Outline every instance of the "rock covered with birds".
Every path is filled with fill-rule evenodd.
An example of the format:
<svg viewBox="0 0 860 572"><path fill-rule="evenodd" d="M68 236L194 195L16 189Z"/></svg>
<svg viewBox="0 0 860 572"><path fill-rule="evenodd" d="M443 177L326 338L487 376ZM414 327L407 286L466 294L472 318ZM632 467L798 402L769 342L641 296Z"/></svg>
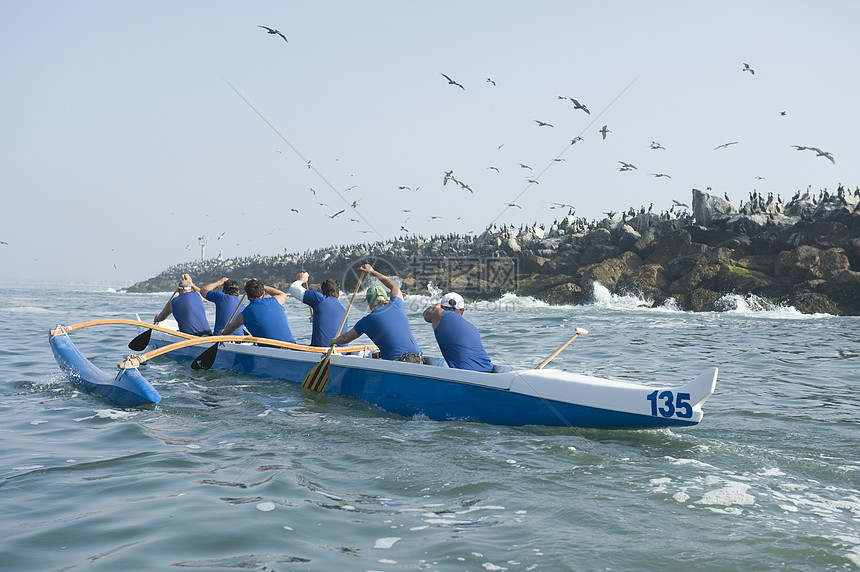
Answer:
<svg viewBox="0 0 860 572"><path fill-rule="evenodd" d="M673 304L682 309L696 311L728 309L726 300L733 295L753 295L777 304L792 305L801 312L860 315L860 187L852 191L840 184L836 192L800 190L786 201L778 195L753 192L739 203L693 188L691 207L677 200L668 211L654 212L652 204L616 213L610 210L601 221L577 217L573 208L550 224L492 225L479 234L399 237L388 241L336 246L298 253L198 261L172 266L157 276L127 288L133 292L171 291L179 275L188 272L201 284L227 275L242 283L253 276L280 289L288 286L298 271L307 270L316 284L328 277L339 278L345 291L355 285L354 267L367 260L384 272L399 276L405 293L426 294L430 285L443 290L457 290L471 299L496 299L508 290L556 304L579 304L591 302L596 281L614 293L637 295L648 305ZM491 282L488 276L506 266L506 280Z"/></svg>

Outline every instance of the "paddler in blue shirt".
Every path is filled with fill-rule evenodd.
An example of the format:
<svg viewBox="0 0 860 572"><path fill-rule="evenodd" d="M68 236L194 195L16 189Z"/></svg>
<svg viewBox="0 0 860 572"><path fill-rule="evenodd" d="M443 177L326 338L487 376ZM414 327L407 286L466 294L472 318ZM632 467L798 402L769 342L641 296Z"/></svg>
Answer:
<svg viewBox="0 0 860 572"><path fill-rule="evenodd" d="M246 308L234 317L230 323L225 326L222 335L229 335L243 325L254 336L292 343L296 342L291 332L283 306L287 299L287 294L273 287L265 286L257 279L250 279L244 287L249 302ZM271 297L265 297L267 293Z"/></svg>
<svg viewBox="0 0 860 572"><path fill-rule="evenodd" d="M172 314L177 322L179 331L192 335L203 336L212 334L205 312L203 299L194 289L190 275L184 273L176 291L178 293L168 301L162 310L154 319L154 323L161 322Z"/></svg>
<svg viewBox="0 0 860 572"><path fill-rule="evenodd" d="M464 318L465 302L462 296L454 291L443 296L440 302L426 309L423 314L424 320L432 324L435 336L443 356L449 367L453 368L484 372L493 372L493 365L484 348L477 328Z"/></svg>
<svg viewBox="0 0 860 572"><path fill-rule="evenodd" d="M219 335L230 318L239 313L245 308L245 304L240 304L238 283L234 280L224 277L217 281L206 285L199 289L199 294L206 300L214 303L216 308L214 330L214 335ZM238 328L232 335L244 335L244 328ZM221 292L215 289L221 286Z"/></svg>
<svg viewBox="0 0 860 572"><path fill-rule="evenodd" d="M290 286L289 291L292 296L312 308L312 331L311 346L328 347L330 339L337 335L345 314L345 310L339 301L340 291L340 285L336 279L330 278L325 280L321 283L319 292L304 288L303 284L307 283L310 275L306 272L299 272L296 280ZM349 329L348 322L344 322L343 329Z"/></svg>
<svg viewBox="0 0 860 572"><path fill-rule="evenodd" d="M382 359L423 363L417 343L411 332L404 307L403 295L397 284L390 278L374 270L370 264L364 264L359 268L364 272L377 278L389 292L379 286L370 286L365 295L371 312L357 322L353 328L330 341L331 344L339 345L348 344L363 334L367 334L378 348Z"/></svg>

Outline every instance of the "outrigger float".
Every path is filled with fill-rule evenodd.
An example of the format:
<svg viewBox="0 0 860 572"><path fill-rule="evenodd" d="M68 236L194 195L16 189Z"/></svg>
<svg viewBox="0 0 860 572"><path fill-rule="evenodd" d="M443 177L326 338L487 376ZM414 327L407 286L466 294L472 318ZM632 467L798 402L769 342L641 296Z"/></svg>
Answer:
<svg viewBox="0 0 860 572"><path fill-rule="evenodd" d="M537 368L515 369L499 366L492 374L448 368L442 358L425 358L425 364L398 362L372 358L372 346L338 347L330 358L329 379L322 392L362 400L390 413L406 416L422 415L434 420L459 420L511 426L534 425L616 429L646 429L697 425L703 418L702 404L714 393L718 370L711 367L685 385L669 387L600 378L541 368L577 336L573 337ZM210 345L208 366L240 374L300 383L328 349L247 336L220 336L196 337L160 326L135 320L108 319L56 327L49 336L53 353L60 367L88 392L101 396L117 406L132 407L161 402L160 393L140 374L140 366L149 360L162 355L196 364L202 357L199 345ZM70 331L101 324L128 324L150 332L147 347L156 348L145 354L127 356L114 377L99 369L80 353L69 337ZM577 328L577 335L588 332Z"/></svg>

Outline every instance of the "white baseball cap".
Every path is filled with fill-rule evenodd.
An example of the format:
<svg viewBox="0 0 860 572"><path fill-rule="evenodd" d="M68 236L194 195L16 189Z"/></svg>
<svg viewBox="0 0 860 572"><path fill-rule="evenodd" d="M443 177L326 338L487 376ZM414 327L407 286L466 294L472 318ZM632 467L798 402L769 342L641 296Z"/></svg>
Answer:
<svg viewBox="0 0 860 572"><path fill-rule="evenodd" d="M444 295L441 300L441 306L446 309L461 310L465 309L465 304L464 300L462 296L455 292L451 292Z"/></svg>

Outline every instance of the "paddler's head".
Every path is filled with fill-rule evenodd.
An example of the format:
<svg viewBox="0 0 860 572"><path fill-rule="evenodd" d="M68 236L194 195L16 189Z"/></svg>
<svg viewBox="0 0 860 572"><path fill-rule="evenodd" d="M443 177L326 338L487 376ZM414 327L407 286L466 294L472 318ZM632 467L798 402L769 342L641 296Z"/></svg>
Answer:
<svg viewBox="0 0 860 572"><path fill-rule="evenodd" d="M265 294L265 289L263 284L257 279L252 279L247 281L244 288L246 294L249 300L254 300L263 297Z"/></svg>
<svg viewBox="0 0 860 572"><path fill-rule="evenodd" d="M380 305L388 304L388 295L384 288L380 286L370 286L367 291L365 298L371 309L371 310Z"/></svg>
<svg viewBox="0 0 860 572"><path fill-rule="evenodd" d="M445 310L449 310L456 311L462 314L465 308L465 303L462 296L455 292L450 292L443 296L440 302L441 307Z"/></svg>

